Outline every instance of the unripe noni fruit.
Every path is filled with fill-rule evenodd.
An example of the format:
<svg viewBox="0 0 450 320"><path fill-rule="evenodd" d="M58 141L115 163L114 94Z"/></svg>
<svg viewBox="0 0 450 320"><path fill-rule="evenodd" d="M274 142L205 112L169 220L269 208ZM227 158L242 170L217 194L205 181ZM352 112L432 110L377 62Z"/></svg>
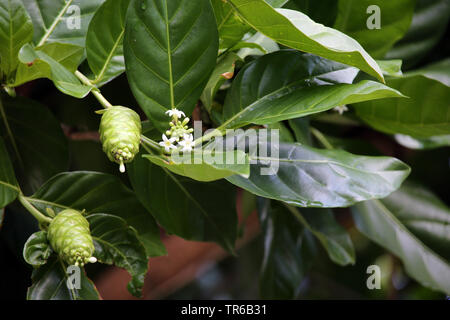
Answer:
<svg viewBox="0 0 450 320"><path fill-rule="evenodd" d="M93 254L95 250L89 227L89 223L83 215L78 211L71 209L66 209L57 214L50 224L48 230L47 237L53 250L59 254L63 260L71 265L83 266L89 262L93 263L97 261Z"/></svg>
<svg viewBox="0 0 450 320"><path fill-rule="evenodd" d="M101 111L102 117L100 125L100 136L103 146L103 150L107 155L110 160L119 164L121 173L125 171L125 167L124 164L131 162L139 151L139 148L142 128L139 115L134 111L128 108L120 106L114 106Z"/></svg>

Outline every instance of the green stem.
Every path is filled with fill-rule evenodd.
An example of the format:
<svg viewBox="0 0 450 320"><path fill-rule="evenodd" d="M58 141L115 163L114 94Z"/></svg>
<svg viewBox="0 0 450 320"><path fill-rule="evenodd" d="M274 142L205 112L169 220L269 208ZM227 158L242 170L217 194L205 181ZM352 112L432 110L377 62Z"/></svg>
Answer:
<svg viewBox="0 0 450 320"><path fill-rule="evenodd" d="M82 83L88 86L92 86L93 88L91 92L97 99L104 108L109 108L113 106L100 92L100 90L96 87L94 85L86 76L77 70L76 72L75 70L75 74L79 79Z"/></svg>
<svg viewBox="0 0 450 320"><path fill-rule="evenodd" d="M314 128L311 127L311 132L319 141L326 149L333 149L333 147L323 134L318 130Z"/></svg>
<svg viewBox="0 0 450 320"><path fill-rule="evenodd" d="M19 201L40 223L51 223L52 219L44 215L33 206L21 192L18 196Z"/></svg>
<svg viewBox="0 0 450 320"><path fill-rule="evenodd" d="M141 142L145 149L148 151L149 150L145 147L148 146L159 153L162 153L162 149L160 145L156 142L151 139L150 139L143 135L141 135Z"/></svg>
<svg viewBox="0 0 450 320"><path fill-rule="evenodd" d="M198 146L197 145L210 140L214 137L219 136L223 136L225 132L226 131L222 129L222 126L220 126L209 133L197 139L193 142L194 146Z"/></svg>

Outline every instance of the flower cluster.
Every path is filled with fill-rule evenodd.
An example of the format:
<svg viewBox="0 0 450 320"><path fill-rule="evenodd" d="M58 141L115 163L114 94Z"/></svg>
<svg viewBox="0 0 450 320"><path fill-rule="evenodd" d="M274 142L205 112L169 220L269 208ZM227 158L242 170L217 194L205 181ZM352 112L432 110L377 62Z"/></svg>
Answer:
<svg viewBox="0 0 450 320"><path fill-rule="evenodd" d="M172 121L169 123L170 129L165 132L162 136L163 141L159 142L159 145L163 147L166 152L169 153L174 149L177 149L177 147L181 147L183 152L191 152L194 146L193 135L192 136L193 129L188 127L189 118L185 116L184 112L176 109L171 109L166 112L168 116L172 117ZM185 118L181 120L184 116Z"/></svg>

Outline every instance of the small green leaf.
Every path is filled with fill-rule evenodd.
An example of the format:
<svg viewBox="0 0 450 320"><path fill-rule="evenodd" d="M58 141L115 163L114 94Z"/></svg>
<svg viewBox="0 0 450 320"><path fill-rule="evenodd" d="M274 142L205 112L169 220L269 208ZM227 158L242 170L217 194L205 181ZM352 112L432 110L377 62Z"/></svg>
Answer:
<svg viewBox="0 0 450 320"><path fill-rule="evenodd" d="M222 152L217 150L195 150L189 154L167 157L169 156L142 155L143 157L155 164L168 169L176 174L184 176L200 181L208 182L228 177L236 174L247 177L250 172L250 163L248 155L244 152L239 150Z"/></svg>
<svg viewBox="0 0 450 320"><path fill-rule="evenodd" d="M11 77L19 63L17 56L21 47L32 39L33 35L33 26L30 18L27 12L23 6L20 0L9 0L0 2L0 82L4 81L8 83L15 80Z"/></svg>
<svg viewBox="0 0 450 320"><path fill-rule="evenodd" d="M226 80L231 78L234 74L235 66L235 62L240 59L235 53L230 52L220 59L212 73L210 78L207 83L200 98L203 104L208 111L211 112L212 105L214 97L219 88Z"/></svg>
<svg viewBox="0 0 450 320"><path fill-rule="evenodd" d="M96 77L93 83L105 83L116 77L125 71L125 66L123 54L123 40L125 29L125 17L130 0L108 0L98 9L91 21L88 30L86 41L86 50L88 63L90 68L94 73Z"/></svg>
<svg viewBox="0 0 450 320"><path fill-rule="evenodd" d="M157 256L166 254L166 250L160 240L160 236L159 229L152 217L139 202L133 192L123 185L117 177L107 174L92 172L82 172L76 172L62 173L55 176L44 184L32 197L28 199L38 210L47 215L46 208L51 208L57 213L67 208L71 208L79 210L86 210L87 214L100 213L105 213L118 216L126 220L128 224L136 229L139 234L139 238L145 246L148 256Z"/></svg>
<svg viewBox="0 0 450 320"><path fill-rule="evenodd" d="M140 297L145 277L147 270L148 262L145 249L143 245L140 241L137 233L135 229L131 227L120 217L111 215L98 213L90 215L86 218L89 221L91 233L95 247L95 251L94 255L101 263L112 264L119 267L124 268L131 274L132 278L128 285L128 290L135 296Z"/></svg>
<svg viewBox="0 0 450 320"><path fill-rule="evenodd" d="M218 48L218 37L214 13L209 0L184 1L180 0L132 0L127 15L127 21L124 42L124 51L127 75L131 89L140 106L153 124L161 131L167 131L169 118L165 113L168 109L176 108L183 111L187 116L191 114L216 64Z"/></svg>
<svg viewBox="0 0 450 320"><path fill-rule="evenodd" d="M46 77L52 80L56 87L62 92L77 98L83 98L91 91L92 87L81 84L77 77L60 63L41 50L34 49L30 44L26 44L20 49L19 58L23 64L35 64L36 70Z"/></svg>
<svg viewBox="0 0 450 320"><path fill-rule="evenodd" d="M263 0L228 0L235 10L239 13L243 20L255 29L281 44L291 48L310 53L329 59L356 67L384 82L384 80L381 70L377 64L373 59L363 48L357 41L334 29L326 27L320 24L316 23L303 13L297 11L286 9L274 9Z"/></svg>
<svg viewBox="0 0 450 320"><path fill-rule="evenodd" d="M222 126L226 128L237 128L251 123L260 124L266 124L325 111L337 106L362 101L392 97L402 97L401 93L377 82L365 80L355 84L351 84L357 73L356 69L315 56L291 50L281 50L262 57L246 65L238 74L226 98L224 109L224 120L226 120ZM272 81L266 81L269 76Z"/></svg>
<svg viewBox="0 0 450 320"><path fill-rule="evenodd" d="M74 285L70 288L66 282L71 281L70 275L75 275L74 273L68 274L68 265L67 265L55 255L53 255L46 264L33 271L32 276L32 286L28 288L27 299L30 300L99 300L99 294L92 281L87 277L83 268L77 269L81 272L75 274L80 276L79 289L77 289Z"/></svg>
<svg viewBox="0 0 450 320"><path fill-rule="evenodd" d="M53 43L45 44L35 50L41 51L53 59L69 71L74 73L83 58L84 52L84 48L82 47L70 44L53 42ZM40 78L51 78L52 76L50 66L45 62L41 60L35 60L35 55L29 50L24 49L21 53L20 59L21 57L22 63L18 67L16 74L15 81L11 86L18 86L29 81Z"/></svg>
<svg viewBox="0 0 450 320"><path fill-rule="evenodd" d="M10 203L15 200L20 191L15 177L13 168L10 160L4 143L2 138L0 136L0 207L1 209Z"/></svg>
<svg viewBox="0 0 450 320"><path fill-rule="evenodd" d="M53 251L47 239L47 232L43 231L39 231L32 234L28 239L24 246L23 252L23 256L26 262L34 267L37 267L45 264L49 258Z"/></svg>
<svg viewBox="0 0 450 320"><path fill-rule="evenodd" d="M142 203L156 219L161 226L170 234L175 234L188 240L199 241L214 241L230 252L234 252L234 245L237 235L237 219L235 203L236 199L236 190L224 181L217 181L206 183L193 180L182 176L176 175L164 168L160 167L141 157L137 156L133 162L128 165L128 175L137 196Z"/></svg>

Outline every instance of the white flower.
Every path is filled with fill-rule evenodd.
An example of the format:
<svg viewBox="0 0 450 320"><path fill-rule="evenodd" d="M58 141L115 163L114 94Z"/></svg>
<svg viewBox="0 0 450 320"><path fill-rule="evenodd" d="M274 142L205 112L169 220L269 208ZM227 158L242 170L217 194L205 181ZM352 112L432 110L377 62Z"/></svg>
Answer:
<svg viewBox="0 0 450 320"><path fill-rule="evenodd" d="M341 105L343 106L339 106L332 109L336 111L340 114L341 115L346 111L348 111L348 107L345 105Z"/></svg>
<svg viewBox="0 0 450 320"><path fill-rule="evenodd" d="M175 116L176 118L180 118L186 115L185 114L185 113L175 108L170 110L169 110L164 113L168 114L171 117Z"/></svg>
<svg viewBox="0 0 450 320"><path fill-rule="evenodd" d="M166 152L170 152L171 149L175 149L176 147L172 144L175 142L176 138L172 137L173 138L168 139L165 134L162 135L163 141L159 142L159 145L163 147L164 147Z"/></svg>
<svg viewBox="0 0 450 320"><path fill-rule="evenodd" d="M194 146L193 138L192 134L184 134L183 138L184 138L183 140L179 142L179 145L183 146L182 151L192 151L192 149Z"/></svg>

